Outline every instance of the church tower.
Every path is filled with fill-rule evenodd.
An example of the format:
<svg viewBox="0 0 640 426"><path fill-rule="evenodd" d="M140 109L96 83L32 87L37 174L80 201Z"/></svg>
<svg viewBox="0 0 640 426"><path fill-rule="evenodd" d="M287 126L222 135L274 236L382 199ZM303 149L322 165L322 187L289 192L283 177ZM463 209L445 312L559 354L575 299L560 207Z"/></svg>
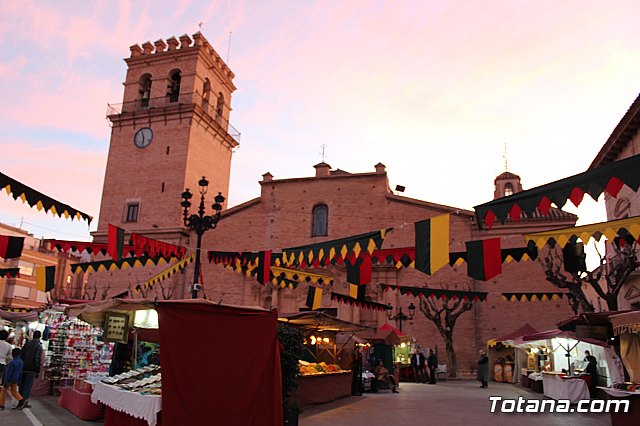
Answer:
<svg viewBox="0 0 640 426"><path fill-rule="evenodd" d="M108 106L107 116L112 129L97 231L93 235L95 241L106 241L108 223L155 239L176 243L189 234L182 224L181 194L187 187L199 199L197 181L204 176L210 181L206 201L209 207L218 192L228 195L232 151L239 145L240 133L230 125L231 97L236 88L233 83L234 74L199 31L191 37L187 35L130 46L131 56L125 60L128 66L122 104Z"/></svg>
<svg viewBox="0 0 640 426"><path fill-rule="evenodd" d="M507 171L496 177L494 181L495 188L494 195L494 199L495 199L515 194L522 191L521 179L519 176Z"/></svg>

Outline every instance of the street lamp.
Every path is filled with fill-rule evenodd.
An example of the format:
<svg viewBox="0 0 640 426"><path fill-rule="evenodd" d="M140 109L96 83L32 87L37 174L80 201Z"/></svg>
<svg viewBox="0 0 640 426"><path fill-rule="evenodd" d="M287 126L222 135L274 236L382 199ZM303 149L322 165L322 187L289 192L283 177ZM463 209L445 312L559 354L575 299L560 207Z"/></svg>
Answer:
<svg viewBox="0 0 640 426"><path fill-rule="evenodd" d="M204 197L208 189L209 182L204 176L198 182L201 198L198 210L198 214L189 214L189 209L191 206L192 193L187 188L181 195L182 199L181 205L183 209L183 222L185 226L195 231L197 235L197 242L194 277L194 281L192 291L192 299L198 298L200 263L200 255L202 236L206 231L215 228L220 218L222 208L222 204L225 200L220 191L214 199L215 203L212 206L214 213L213 215L205 215Z"/></svg>
<svg viewBox="0 0 640 426"><path fill-rule="evenodd" d="M396 315L392 315L393 306L389 303L387 306L387 317L396 321L397 326L401 332L403 330L402 325L403 321L412 321L414 317L416 308L412 301L408 307L409 312L409 316L408 316L402 312L402 307L398 307L398 311Z"/></svg>

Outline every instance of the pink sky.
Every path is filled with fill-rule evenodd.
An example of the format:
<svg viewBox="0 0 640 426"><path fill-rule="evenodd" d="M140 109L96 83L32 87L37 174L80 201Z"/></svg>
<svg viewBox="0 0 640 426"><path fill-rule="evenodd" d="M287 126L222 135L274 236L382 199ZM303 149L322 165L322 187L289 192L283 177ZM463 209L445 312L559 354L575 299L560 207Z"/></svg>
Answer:
<svg viewBox="0 0 640 426"><path fill-rule="evenodd" d="M229 204L234 205L260 195L258 182L267 170L277 178L311 176L323 144L327 145L328 164L352 172L370 172L378 161L386 164L391 186L405 185L407 196L468 209L493 197L493 178L504 170L503 147L508 146L509 170L520 175L526 189L584 171L640 90L639 2L463 1L344 2L254 1L127 1L69 2L0 0L0 34L4 46L0 53L0 146L5 154L0 171L97 217L110 132L105 115L107 103L120 103L129 45L196 32L201 21L203 33L236 74L230 122L242 132L241 146L233 158ZM23 217L24 227L39 236L88 239L87 225L46 216L0 193L0 222L17 225ZM574 210L589 222L603 219L603 214L592 205ZM226 52L231 31L231 52Z"/></svg>

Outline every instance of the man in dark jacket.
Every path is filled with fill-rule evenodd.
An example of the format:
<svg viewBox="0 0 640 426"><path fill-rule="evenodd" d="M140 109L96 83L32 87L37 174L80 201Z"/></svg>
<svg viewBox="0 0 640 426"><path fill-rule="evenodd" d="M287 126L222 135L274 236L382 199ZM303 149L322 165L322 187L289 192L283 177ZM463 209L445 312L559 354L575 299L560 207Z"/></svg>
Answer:
<svg viewBox="0 0 640 426"><path fill-rule="evenodd" d="M430 375L430 379L429 383L431 384L435 384L436 382L436 377L438 365L437 355L434 353L433 349L429 349L429 356L427 360L427 365L429 369Z"/></svg>
<svg viewBox="0 0 640 426"><path fill-rule="evenodd" d="M414 354L411 355L411 363L414 372L414 376L416 383L422 383L427 381L424 376L425 358L423 354L420 349L417 349Z"/></svg>
<svg viewBox="0 0 640 426"><path fill-rule="evenodd" d="M40 340L41 336L41 332L36 330L33 334L33 338L24 345L20 353L20 356L24 362L22 378L19 388L20 393L26 402L22 405L26 407L35 378L39 375L41 366L41 361L43 349Z"/></svg>

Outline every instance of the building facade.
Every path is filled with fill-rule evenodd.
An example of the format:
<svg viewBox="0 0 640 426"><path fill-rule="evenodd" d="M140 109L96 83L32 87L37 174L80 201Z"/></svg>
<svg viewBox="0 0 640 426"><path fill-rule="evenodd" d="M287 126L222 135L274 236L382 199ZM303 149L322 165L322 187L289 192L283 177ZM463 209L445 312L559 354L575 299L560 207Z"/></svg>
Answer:
<svg viewBox="0 0 640 426"><path fill-rule="evenodd" d="M640 94L631 105L597 155L590 166L591 169L636 155L640 154ZM640 193L634 192L625 185L615 198L605 193L605 203L608 220L616 220L640 215ZM640 309L640 271L636 270L628 279L618 298L619 310L632 309Z"/></svg>
<svg viewBox="0 0 640 426"><path fill-rule="evenodd" d="M22 254L19 258L11 259L0 259L0 268L19 268L20 276L16 277L0 279L0 307L15 309L36 309L42 307L51 301L48 294L38 290L36 285L35 268L45 266L56 266L55 285L51 295L56 299L71 297L75 287L79 285L79 280L71 272L70 264L78 261L77 257L49 250L41 240L24 230L0 223L0 234L25 238Z"/></svg>

